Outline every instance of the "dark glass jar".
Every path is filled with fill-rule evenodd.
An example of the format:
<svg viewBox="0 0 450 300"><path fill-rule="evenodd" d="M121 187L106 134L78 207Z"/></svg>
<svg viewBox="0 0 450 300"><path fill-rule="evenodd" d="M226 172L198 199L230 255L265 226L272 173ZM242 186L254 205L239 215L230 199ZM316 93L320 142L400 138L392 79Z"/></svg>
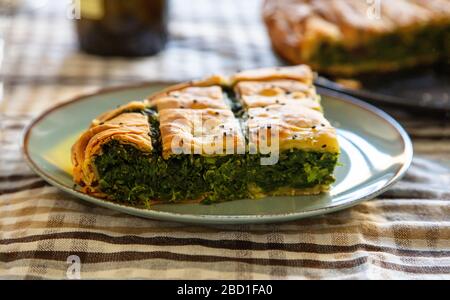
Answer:
<svg viewBox="0 0 450 300"><path fill-rule="evenodd" d="M87 53L105 56L123 56L127 57L144 56L152 55L157 53L163 49L167 40L167 0L80 0L80 17L76 22L79 39L80 48Z"/></svg>

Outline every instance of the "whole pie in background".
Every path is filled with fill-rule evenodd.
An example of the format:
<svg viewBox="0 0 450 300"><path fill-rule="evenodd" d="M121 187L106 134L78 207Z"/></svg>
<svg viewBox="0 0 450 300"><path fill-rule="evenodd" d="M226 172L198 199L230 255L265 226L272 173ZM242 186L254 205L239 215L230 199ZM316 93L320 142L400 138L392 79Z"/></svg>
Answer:
<svg viewBox="0 0 450 300"><path fill-rule="evenodd" d="M450 0L284 0L266 0L263 6L263 14L274 49L280 56L294 64L303 63L308 64L318 71L332 75L354 75L362 73L389 72L421 65L429 65L450 59Z"/></svg>

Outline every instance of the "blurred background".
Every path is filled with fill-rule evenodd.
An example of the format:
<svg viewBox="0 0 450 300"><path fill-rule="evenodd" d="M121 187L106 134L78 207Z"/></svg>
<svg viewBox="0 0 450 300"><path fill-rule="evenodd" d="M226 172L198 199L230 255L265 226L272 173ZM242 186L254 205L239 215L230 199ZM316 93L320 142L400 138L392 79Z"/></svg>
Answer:
<svg viewBox="0 0 450 300"><path fill-rule="evenodd" d="M100 87L154 80L161 81L179 81L202 77L211 73L228 73L241 69L280 64L273 54L260 17L260 0L233 0L221 1L199 0L175 0L167 1L167 18L168 40L164 50L152 56L137 58L113 58L89 55L79 51L75 26L75 21L70 19L72 1L58 0L4 0L0 2L2 39L6 45L1 73L3 78L5 95L0 106L0 111L6 113L34 113L76 94L84 92Z"/></svg>

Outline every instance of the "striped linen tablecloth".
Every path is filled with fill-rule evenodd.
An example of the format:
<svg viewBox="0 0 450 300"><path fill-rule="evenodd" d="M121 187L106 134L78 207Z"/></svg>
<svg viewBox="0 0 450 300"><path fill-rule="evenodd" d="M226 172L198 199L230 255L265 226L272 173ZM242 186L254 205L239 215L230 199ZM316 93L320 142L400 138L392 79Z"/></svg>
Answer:
<svg viewBox="0 0 450 300"><path fill-rule="evenodd" d="M38 7L1 7L0 27L5 45L3 66L1 71L4 89L0 104L0 278L55 279L77 278L88 279L148 278L159 279L450 279L450 168L450 118L408 114L404 112L390 111L406 128L413 139L416 155L412 166L402 181L378 198L341 212L284 224L227 226L197 226L141 219L87 204L47 184L27 167L20 152L20 142L24 127L43 110L71 97L100 87L147 80L185 80L206 75L211 72L230 72L241 69L280 64L272 52L260 20L258 0L238 1L179 0L171 2L170 23L171 40L165 52L151 58L131 60L99 58L80 54L77 49L71 21L66 18L64 1L48 0Z"/></svg>

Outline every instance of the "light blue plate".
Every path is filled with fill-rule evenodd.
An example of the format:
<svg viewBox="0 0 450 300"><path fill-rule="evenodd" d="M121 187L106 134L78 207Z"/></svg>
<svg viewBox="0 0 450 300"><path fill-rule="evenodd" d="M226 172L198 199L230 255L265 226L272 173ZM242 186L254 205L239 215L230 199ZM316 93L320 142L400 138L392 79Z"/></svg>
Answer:
<svg viewBox="0 0 450 300"><path fill-rule="evenodd" d="M365 200L371 199L385 191L405 173L412 161L413 151L411 142L407 134L399 124L384 112L363 102L332 92L320 90L327 119L338 128L339 138L342 152L340 160L342 166L338 167L335 173L337 180L329 193L316 196L272 197L259 200L239 200L211 205L187 204L156 205L150 209L142 209L124 206L86 195L73 189L70 160L70 148L80 133L85 130L92 119L105 111L130 101L143 99L166 86L160 83L150 83L145 85L106 90L81 97L60 105L44 113L29 126L24 137L23 148L27 162L33 170L51 184L83 200L105 207L142 217L172 221L205 224L233 224L283 222L332 212L353 206Z"/></svg>

